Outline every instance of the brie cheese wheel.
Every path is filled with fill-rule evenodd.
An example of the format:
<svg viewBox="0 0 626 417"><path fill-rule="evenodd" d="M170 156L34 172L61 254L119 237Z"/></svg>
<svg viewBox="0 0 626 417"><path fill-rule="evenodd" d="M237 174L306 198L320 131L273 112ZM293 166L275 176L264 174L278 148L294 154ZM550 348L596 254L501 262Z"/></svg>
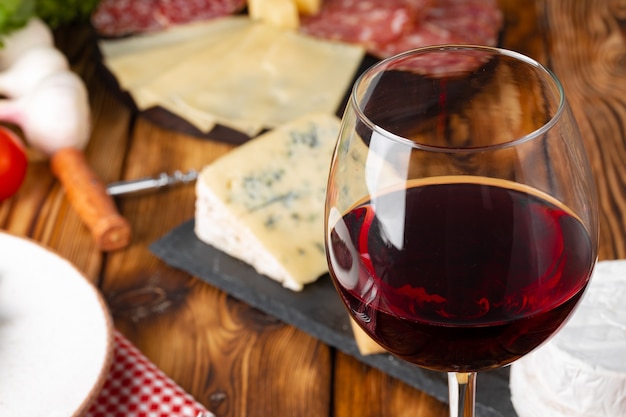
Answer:
<svg viewBox="0 0 626 417"><path fill-rule="evenodd" d="M252 265L257 272L281 283L284 287L297 291L327 272L327 266L323 239L324 207L327 180L333 150L338 136L340 121L336 116L318 113L301 118L251 140L236 148L202 169L196 184L195 233L199 239L232 256Z"/></svg>
<svg viewBox="0 0 626 417"><path fill-rule="evenodd" d="M598 263L588 289L579 306L565 326L547 343L532 353L514 363L511 367L510 385L513 405L520 417L615 417L626 416L626 302L626 260L614 261L605 261Z"/></svg>

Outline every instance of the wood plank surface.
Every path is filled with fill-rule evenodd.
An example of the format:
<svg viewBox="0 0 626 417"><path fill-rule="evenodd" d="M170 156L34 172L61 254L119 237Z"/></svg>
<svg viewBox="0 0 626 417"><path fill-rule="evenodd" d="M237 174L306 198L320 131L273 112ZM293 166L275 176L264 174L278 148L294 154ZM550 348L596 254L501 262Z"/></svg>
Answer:
<svg viewBox="0 0 626 417"><path fill-rule="evenodd" d="M45 243L77 265L102 290L118 328L161 369L219 417L262 416L377 416L446 417L446 405L329 347L301 331L279 321L178 270L170 268L150 253L147 246L194 214L194 190L191 184L144 195L117 198L119 209L132 225L133 237L130 247L107 255L99 251L50 172L46 158L33 155L27 179L17 195L0 204L0 228ZM561 78L590 155L600 196L601 216L601 260L626 257L626 4L621 0L596 1L592 0L501 0L506 26L502 36L502 46L528 54L549 66ZM93 134L86 152L90 164L105 181L199 168L232 149L232 145L199 138L163 128L134 113L103 74L90 32L82 28L65 28L57 33L57 41L89 88L93 117Z"/></svg>
<svg viewBox="0 0 626 417"><path fill-rule="evenodd" d="M625 177L626 149L625 145L626 129L626 2L622 0L602 1L585 0L573 2L545 0L544 8L549 30L547 35L551 41L549 65L560 78L585 142L596 179L601 208L600 217L601 241L599 259L625 258L626 254L626 222L624 218L626 211L626 192Z"/></svg>

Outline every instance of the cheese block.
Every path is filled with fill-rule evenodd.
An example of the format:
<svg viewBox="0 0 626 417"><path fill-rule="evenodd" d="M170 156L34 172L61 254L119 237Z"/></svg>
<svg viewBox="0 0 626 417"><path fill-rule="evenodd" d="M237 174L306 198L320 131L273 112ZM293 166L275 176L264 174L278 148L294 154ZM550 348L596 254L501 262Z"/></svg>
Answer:
<svg viewBox="0 0 626 417"><path fill-rule="evenodd" d="M297 291L327 272L323 235L325 191L332 154L338 134L340 121L336 116L317 112L296 120L255 138L236 148L202 169L196 184L195 233L199 239L253 266L257 272L277 281L287 288Z"/></svg>
<svg viewBox="0 0 626 417"><path fill-rule="evenodd" d="M356 344L360 354L364 356L369 355L377 354L386 352L386 350L381 346L364 331L355 320L351 316L350 320L351 326Z"/></svg>
<svg viewBox="0 0 626 417"><path fill-rule="evenodd" d="M295 0L296 7L301 14L306 15L312 15L317 14L321 10L322 4L322 0Z"/></svg>
<svg viewBox="0 0 626 417"><path fill-rule="evenodd" d="M511 367L510 385L513 405L519 417L611 417L626 416L626 302L626 260L614 261L605 261L598 263L589 287L580 305L568 322L556 336L539 349L514 363Z"/></svg>
<svg viewBox="0 0 626 417"><path fill-rule="evenodd" d="M248 12L251 19L261 21L280 28L294 30L299 28L299 18L297 6L294 0L248 0Z"/></svg>

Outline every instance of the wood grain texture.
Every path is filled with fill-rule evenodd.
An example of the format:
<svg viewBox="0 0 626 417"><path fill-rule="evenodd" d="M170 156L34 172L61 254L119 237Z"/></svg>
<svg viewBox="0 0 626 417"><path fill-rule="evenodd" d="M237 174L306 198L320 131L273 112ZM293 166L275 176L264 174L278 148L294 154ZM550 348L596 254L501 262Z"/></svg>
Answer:
<svg viewBox="0 0 626 417"><path fill-rule="evenodd" d="M338 354L335 361L334 391L335 399L334 416L388 417L448 417L448 406L424 393L414 389L377 370L371 368L363 364L352 357L342 354Z"/></svg>
<svg viewBox="0 0 626 417"><path fill-rule="evenodd" d="M626 167L626 62L626 2L622 0L597 1L585 0L572 2L546 0L542 5L549 30L550 48L550 66L561 80L584 139L596 179L601 208L600 229L601 240L599 258L604 259L622 258L626 256L626 247L624 237L626 233L626 221L623 216L626 211L626 182L624 174Z"/></svg>
<svg viewBox="0 0 626 417"><path fill-rule="evenodd" d="M152 360L186 390L223 416L308 415L314 409L316 415L325 415L330 400L328 390L321 388L330 386L330 357L329 348L307 335L239 302L185 274L167 267L149 253L147 246L166 232L193 216L195 197L193 185L186 185L151 194L119 198L121 211L133 224L134 240L127 250L109 255L102 287L118 327ZM132 129L132 143L127 152L124 173L124 178L137 178L177 170L198 169L229 150L233 146L208 141L165 130L139 117ZM280 392L293 392L287 396L275 396Z"/></svg>
<svg viewBox="0 0 626 417"><path fill-rule="evenodd" d="M548 53L545 26L545 21L542 17L542 4L535 0L498 0L504 15L504 22L500 46L512 50L522 53L542 63L546 63Z"/></svg>

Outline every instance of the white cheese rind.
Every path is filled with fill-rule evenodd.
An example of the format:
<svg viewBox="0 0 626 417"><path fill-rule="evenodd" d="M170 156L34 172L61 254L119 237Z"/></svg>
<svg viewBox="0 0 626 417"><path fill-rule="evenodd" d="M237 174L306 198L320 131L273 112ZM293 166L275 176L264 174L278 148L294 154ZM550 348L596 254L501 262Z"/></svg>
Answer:
<svg viewBox="0 0 626 417"><path fill-rule="evenodd" d="M282 283L286 287L299 292L306 284L314 281L327 271L323 237L324 202L328 172L341 121L335 115L315 114L297 120L260 136L233 150L203 169L196 184L196 197L195 232L199 239L251 265L260 273Z"/></svg>
<svg viewBox="0 0 626 417"><path fill-rule="evenodd" d="M626 261L605 261L598 263L589 288L580 305L569 321L554 338L536 351L514 363L511 368L511 385L512 401L520 417L543 416L566 417L613 417L626 415L626 320L626 305L623 300L626 296Z"/></svg>

